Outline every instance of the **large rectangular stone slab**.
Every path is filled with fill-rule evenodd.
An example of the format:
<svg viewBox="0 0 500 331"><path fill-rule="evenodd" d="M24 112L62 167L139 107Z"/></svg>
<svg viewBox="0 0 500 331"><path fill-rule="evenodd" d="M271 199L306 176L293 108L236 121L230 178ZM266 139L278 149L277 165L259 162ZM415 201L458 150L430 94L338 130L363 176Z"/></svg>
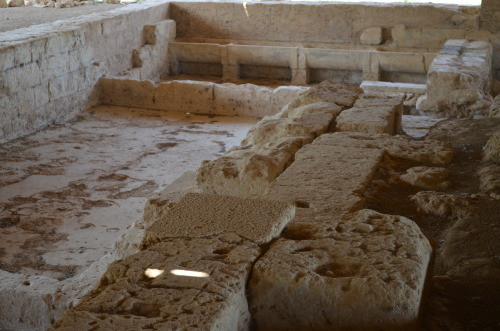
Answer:
<svg viewBox="0 0 500 331"><path fill-rule="evenodd" d="M174 238L198 238L226 234L236 234L253 242L260 244L266 243L280 234L282 230L294 217L295 209L291 204L280 202L255 199L246 199L224 196L194 193L187 193L178 204L164 214L163 218L155 222L151 227L146 230L144 241L144 246Z"/></svg>
<svg viewBox="0 0 500 331"><path fill-rule="evenodd" d="M372 107L360 108L356 107L345 110L337 117L336 131L345 132L360 132L372 134L386 134L395 135L400 128L402 112L401 111L401 107L395 106L379 106L377 107Z"/></svg>
<svg viewBox="0 0 500 331"><path fill-rule="evenodd" d="M253 264L261 252L258 246L233 234L228 234L216 237L192 239L175 239L157 244L145 250L110 265L102 278L98 287L87 295L76 307L64 314L50 330L131 330L142 329L163 330L186 329L221 330L247 330L251 321L245 293L245 288Z"/></svg>
<svg viewBox="0 0 500 331"><path fill-rule="evenodd" d="M332 219L328 224L315 223L303 224L301 240L279 239L255 265L249 285L251 310L258 330L416 330L425 281L432 250L431 245L414 222L404 217L380 214L370 210L362 210L339 219Z"/></svg>

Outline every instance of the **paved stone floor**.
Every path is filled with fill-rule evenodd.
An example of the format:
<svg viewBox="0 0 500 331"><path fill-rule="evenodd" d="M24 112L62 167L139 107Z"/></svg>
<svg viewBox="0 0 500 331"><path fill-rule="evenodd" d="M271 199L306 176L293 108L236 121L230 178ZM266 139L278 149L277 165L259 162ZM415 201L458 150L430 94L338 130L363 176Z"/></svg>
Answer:
<svg viewBox="0 0 500 331"><path fill-rule="evenodd" d="M72 121L65 124L55 125L37 133L0 146L0 269L15 273L42 275L61 280L73 276L86 268L110 251L115 241L137 220L141 218L147 198L161 189L188 170L196 170L202 160L216 158L241 141L256 120L230 117L210 117L180 113L169 113L120 107L108 107L102 106L80 114Z"/></svg>

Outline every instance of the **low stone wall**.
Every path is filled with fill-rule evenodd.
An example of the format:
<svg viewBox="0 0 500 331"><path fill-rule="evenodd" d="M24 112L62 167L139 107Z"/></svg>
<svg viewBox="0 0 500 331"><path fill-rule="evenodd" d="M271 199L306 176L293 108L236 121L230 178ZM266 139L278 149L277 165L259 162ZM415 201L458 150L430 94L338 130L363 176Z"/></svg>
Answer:
<svg viewBox="0 0 500 331"><path fill-rule="evenodd" d="M99 78L105 74L117 74L132 67L132 50L141 48L146 42L143 32L144 25L156 23L168 17L168 3L161 4L152 2L133 5L103 13L98 13L71 19L0 33L0 143L35 131L56 121L62 120L80 110L91 100L93 89Z"/></svg>
<svg viewBox="0 0 500 331"><path fill-rule="evenodd" d="M292 99L297 95L307 89L307 87L291 86L282 86L276 89L249 84L238 85L229 83L219 84L208 82L186 80L165 82L156 84L148 80L143 81L126 78L101 78L100 85L101 104L184 112L229 116L262 117L275 114Z"/></svg>

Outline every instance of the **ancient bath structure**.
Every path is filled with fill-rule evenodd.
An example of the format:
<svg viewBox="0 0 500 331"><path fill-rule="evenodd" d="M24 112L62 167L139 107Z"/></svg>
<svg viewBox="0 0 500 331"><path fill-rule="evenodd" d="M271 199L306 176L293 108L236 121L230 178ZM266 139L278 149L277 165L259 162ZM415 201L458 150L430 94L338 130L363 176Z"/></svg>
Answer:
<svg viewBox="0 0 500 331"><path fill-rule="evenodd" d="M30 1L26 7L14 7L15 1L0 1L0 73L0 330L492 330L500 328L500 100L495 98L500 90L500 4L495 0L484 0L477 6L425 4L259 1L146 1L125 5L79 3L75 1Z"/></svg>

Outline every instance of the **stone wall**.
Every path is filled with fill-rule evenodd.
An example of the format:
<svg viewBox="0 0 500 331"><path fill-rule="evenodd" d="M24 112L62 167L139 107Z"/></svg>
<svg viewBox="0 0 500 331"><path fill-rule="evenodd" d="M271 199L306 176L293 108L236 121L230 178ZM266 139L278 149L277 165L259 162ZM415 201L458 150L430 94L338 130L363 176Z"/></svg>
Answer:
<svg viewBox="0 0 500 331"><path fill-rule="evenodd" d="M480 25L482 29L487 30L492 32L496 32L500 30L500 2L496 0L482 0L481 8L480 21Z"/></svg>
<svg viewBox="0 0 500 331"><path fill-rule="evenodd" d="M168 17L168 4L160 4L154 3L133 5L103 13L88 15L74 19L57 21L51 24L44 24L2 33L0 35L0 143L16 138L68 117L81 110L92 98L93 90L99 78L106 74L115 75L132 67L132 59L133 49L140 48L145 42L143 26L163 20Z"/></svg>

